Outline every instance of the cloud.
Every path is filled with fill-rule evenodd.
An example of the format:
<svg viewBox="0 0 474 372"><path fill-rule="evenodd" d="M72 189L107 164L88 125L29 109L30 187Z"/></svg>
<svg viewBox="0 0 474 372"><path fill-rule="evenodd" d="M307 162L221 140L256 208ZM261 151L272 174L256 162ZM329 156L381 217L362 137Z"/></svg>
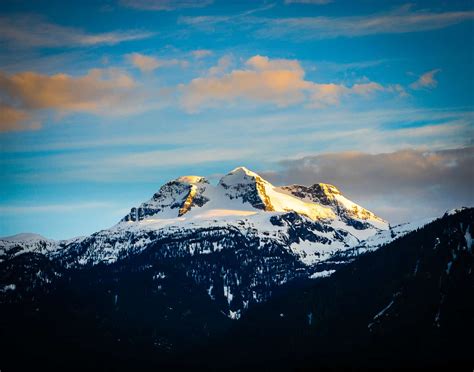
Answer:
<svg viewBox="0 0 474 372"><path fill-rule="evenodd" d="M209 119L208 115L190 116L180 125L169 125L170 120L157 120L152 123L135 126L133 133L108 127L107 131L88 128L88 132L93 131L92 137L72 138L67 133L40 142L37 135L23 137L22 141L4 141L0 147L0 168L4 169L2 182L14 182L32 184L50 183L52 178L65 182L84 180L127 182L157 182L157 175L171 174L170 178L193 171L189 164L199 164L200 170L218 167L223 171L243 164L257 171L264 169L276 169L275 163L280 159L297 159L314 155L315 151L330 152L339 152L349 148L361 151L374 153L394 151L412 147L434 150L466 146L467 140L473 138L473 111L465 112L428 109L390 109L386 108L361 112L348 110L343 107L316 112L306 110L277 111L256 113L243 111L239 114L224 112ZM349 194L353 199L371 207L375 205L377 212L382 213L381 203L358 199ZM125 119L124 125L114 121L121 128L130 128L130 120ZM343 191L347 191L346 184L336 183ZM325 179L316 177L307 183ZM289 178L282 183L292 183L293 179ZM302 182L295 177L294 182Z"/></svg>
<svg viewBox="0 0 474 372"><path fill-rule="evenodd" d="M65 74L45 75L32 72L24 72L13 74L0 73L0 97L2 121L1 130L37 129L38 125L23 127L19 124L29 118L32 114L42 110L53 110L60 114L65 114L75 112L83 112L107 115L112 114L123 114L137 111L141 109L141 104L146 98L146 91L138 91L138 85L130 76L118 69L92 69L86 75L75 77Z"/></svg>
<svg viewBox="0 0 474 372"><path fill-rule="evenodd" d="M175 59L159 59L154 57L148 56L138 53L126 54L126 58L136 67L142 72L149 72L153 71L158 68L179 65L182 67L186 67L189 63L187 61Z"/></svg>
<svg viewBox="0 0 474 372"><path fill-rule="evenodd" d="M208 71L208 75L211 76L215 76L224 74L229 68L231 66L232 62L232 56L228 55L226 55L218 59L217 65L211 67Z"/></svg>
<svg viewBox="0 0 474 372"><path fill-rule="evenodd" d="M219 102L231 102L242 99L252 102L268 103L283 107L299 103L306 103L309 107L318 108L338 104L342 97L350 95L367 96L377 91L385 90L380 84L372 82L358 84L348 87L342 84L321 84L310 81L304 79L305 72L297 60L279 59L270 59L264 56L256 55L246 60L244 69L236 69L228 73L222 74L229 64L228 60L219 59L218 65L209 70L209 76L193 79L189 84L180 86L182 93L181 104L189 112L196 112L207 106L212 106Z"/></svg>
<svg viewBox="0 0 474 372"><path fill-rule="evenodd" d="M83 180L101 182L108 182L120 180L127 182L137 182L142 181L151 182L155 181L158 174L185 167L200 165L218 164L222 162L234 161L243 157L248 158L254 157L256 152L255 148L228 148L216 146L212 147L208 146L198 147L189 146L168 150L143 151L131 153L117 153L100 157L92 156L87 156L79 158L73 154L65 154L54 157L54 164L59 168L62 180L76 181ZM48 169L43 173L34 175L35 182L40 182L53 176L57 171Z"/></svg>
<svg viewBox="0 0 474 372"><path fill-rule="evenodd" d="M213 0L120 0L120 4L124 6L132 8L141 10L160 11L170 11L178 9L187 8L198 8L205 7L213 3Z"/></svg>
<svg viewBox="0 0 474 372"><path fill-rule="evenodd" d="M411 87L411 88L416 90L426 88L435 88L439 82L435 79L435 75L441 71L441 69L434 69L432 70L427 72L421 75L418 80L417 80L409 86Z"/></svg>
<svg viewBox="0 0 474 372"><path fill-rule="evenodd" d="M256 37L273 39L286 38L301 40L326 39L340 37L359 37L368 35L387 34L395 34L436 30L444 28L474 19L474 11L441 12L421 11L413 11L410 6L404 6L395 10L384 12L364 15L337 17L320 16L316 17L298 17L276 18L259 17L242 14L234 17L212 16L184 16L179 18L179 23L188 25L205 32L217 32L216 27L226 27L235 30L243 29L247 32L252 32Z"/></svg>
<svg viewBox="0 0 474 372"><path fill-rule="evenodd" d="M372 154L361 152L324 153L280 162L281 171L266 174L272 181L282 184L299 183L309 185L318 182L330 183L339 187L344 194L363 205L374 210L390 221L395 223L442 214L446 210L464 205L474 206L474 193L472 187L474 180L474 172L471 167L474 160L474 147L433 151L410 149L387 153Z"/></svg>
<svg viewBox="0 0 474 372"><path fill-rule="evenodd" d="M75 212L79 210L88 209L116 208L117 208L117 204L108 202L82 202L80 203L50 204L46 205L31 205L27 206L17 205L0 205L0 213L9 215L31 213L52 213Z"/></svg>
<svg viewBox="0 0 474 372"><path fill-rule="evenodd" d="M215 147L211 149L193 149L161 150L141 152L132 154L105 159L103 160L104 169L114 169L123 174L123 168L128 167L133 168L137 167L144 168L157 168L169 166L175 166L190 165L216 162L237 159L242 156L247 156L255 153L255 149L232 149Z"/></svg>
<svg viewBox="0 0 474 372"><path fill-rule="evenodd" d="M15 131L29 130L33 130L40 129L41 123L37 121L33 121L30 114L23 110L16 109L16 108L0 102L0 132Z"/></svg>
<svg viewBox="0 0 474 372"><path fill-rule="evenodd" d="M304 79L305 72L297 60L281 59L272 59L258 55L251 57L244 63L242 68L230 70L233 63L231 56L225 55L201 77L193 79L187 84L158 89L139 83L125 71L117 68L105 68L91 69L87 74L80 76L73 76L66 74L47 75L29 71L10 74L0 71L0 112L2 116L1 131L33 130L41 127L41 122L38 118L52 111L60 116L72 113L89 113L97 115L108 115L131 114L160 107L171 102L166 99L177 93L181 107L190 113L199 111L207 107L212 107L221 102L233 103L242 100L252 103L269 104L285 107L300 103L312 108L320 108L337 104L344 98L352 95L366 97L380 91L390 91L390 87L384 87L374 82L361 83L348 86L341 84L327 83L321 84ZM150 72L158 68L176 65L187 66L187 61L175 59L161 59L137 53L125 55L131 63L143 72Z"/></svg>
<svg viewBox="0 0 474 372"><path fill-rule="evenodd" d="M334 1L335 0L284 0L285 4L292 4L296 3L303 4L309 4L322 5L330 3Z"/></svg>
<svg viewBox="0 0 474 372"><path fill-rule="evenodd" d="M10 16L0 16L0 43L4 43L14 48L23 47L52 47L50 48L63 47L94 46L104 44L112 45L127 41L137 40L152 37L154 33L147 32L136 30L120 31L92 34L76 28L67 27L47 22L46 20L39 16L23 15Z"/></svg>
<svg viewBox="0 0 474 372"><path fill-rule="evenodd" d="M208 56L210 56L214 53L210 50L204 49L199 49L191 52L192 56L195 58L199 59L204 58Z"/></svg>
<svg viewBox="0 0 474 372"><path fill-rule="evenodd" d="M128 54L127 57L132 64L143 72L149 72L154 70L160 66L160 65L159 61L155 58L147 56L137 53L131 53L133 54Z"/></svg>
<svg viewBox="0 0 474 372"><path fill-rule="evenodd" d="M258 36L271 38L275 37L290 36L302 39L317 39L342 37L357 37L378 34L392 34L427 31L440 29L466 21L474 19L474 11L444 12L437 13L424 11L411 11L409 6L405 6L394 11L369 15L340 17L304 17L268 19L264 22L264 27L257 32Z"/></svg>
<svg viewBox="0 0 474 372"><path fill-rule="evenodd" d="M303 71L298 61L297 60L279 59L275 59L271 60L267 57L258 55L252 57L246 61L246 65L255 69L259 71L269 70L273 71L284 70L293 70L298 72L303 73Z"/></svg>

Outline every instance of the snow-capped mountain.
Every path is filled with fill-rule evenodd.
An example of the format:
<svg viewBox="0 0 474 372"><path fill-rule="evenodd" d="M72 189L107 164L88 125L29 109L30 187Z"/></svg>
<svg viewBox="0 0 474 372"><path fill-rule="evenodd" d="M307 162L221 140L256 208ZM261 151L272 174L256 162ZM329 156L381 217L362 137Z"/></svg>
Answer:
<svg viewBox="0 0 474 372"><path fill-rule="evenodd" d="M115 225L86 237L55 241L36 234L21 234L0 239L0 305L2 340L1 346L15 366L24 350L35 357L29 359L59 363L84 360L91 365L136 369L137 355L146 365L151 359L161 367L189 361L203 365L215 359L217 368L228 359L228 350L232 350L233 363L260 363L266 368L276 352L283 356L289 352L299 356L291 360L313 361L315 352L334 366L333 350L344 350L357 357L354 345L366 347L362 358L366 361L380 342L373 338L398 330L402 318L409 336L414 331L437 345L441 332L461 329L472 312L472 272L473 209L452 210L440 218L391 226L371 212L347 199L335 186L320 183L310 186L294 185L277 187L245 168L236 168L215 184L197 176L185 176L166 183L147 201L134 208ZM54 329L51 340L44 339L44 329ZM398 350L390 342L376 350ZM396 345L405 344L407 336L396 336ZM460 345L468 344L462 338L451 349L457 353ZM130 364L123 365L123 355Z"/></svg>
<svg viewBox="0 0 474 372"><path fill-rule="evenodd" d="M201 176L183 176L165 184L149 200L134 208L114 226L89 236L55 242L38 236L17 237L0 240L0 260L8 260L26 253L40 254L65 268L78 268L104 264L110 264L140 255L151 255L153 263L173 261L190 278L207 292L210 298L220 301L222 310L230 317L237 318L250 304L267 299L275 288L296 278L318 277L317 272L328 268L320 265L332 257L364 243L373 236L382 236L387 240L388 223L371 212L345 198L335 186L320 183L310 186L295 185L276 187L255 173L243 167L239 167L222 177L215 186ZM151 275L166 275L161 270Z"/></svg>
<svg viewBox="0 0 474 372"><path fill-rule="evenodd" d="M167 183L148 201L135 208L121 221L126 222L144 220L148 218L166 220L182 217L187 214L186 219L211 219L215 217L240 216L246 216L256 214L261 211L270 212L288 212L292 211L305 216L312 220L341 221L350 226L354 226L356 230L377 229L387 229L387 223L372 213L345 198L336 187L326 184L316 184L310 187L296 185L280 187L276 187L253 172L243 167L239 167L222 177L217 186L212 185L204 177L194 176L184 176Z"/></svg>

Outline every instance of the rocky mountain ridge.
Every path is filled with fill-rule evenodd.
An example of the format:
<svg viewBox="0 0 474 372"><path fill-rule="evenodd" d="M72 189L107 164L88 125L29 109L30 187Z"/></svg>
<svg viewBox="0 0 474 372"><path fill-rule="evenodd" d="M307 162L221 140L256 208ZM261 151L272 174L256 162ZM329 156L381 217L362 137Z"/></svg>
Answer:
<svg viewBox="0 0 474 372"><path fill-rule="evenodd" d="M320 271L330 272L353 259L354 247L376 248L376 244L366 245L370 238L379 237L377 243L395 238L396 233L388 234L389 224L371 212L345 198L335 186L320 183L309 187L299 185L276 187L255 173L242 166L226 174L215 186L201 176L183 176L167 183L149 200L134 208L114 226L85 237L59 241L37 238L31 239L0 239L0 260L9 263L20 257L26 265L28 255L40 255L29 270L38 272L45 259L59 268L52 277L44 276L44 282L53 281L61 270L81 269L98 265L111 265L141 255L151 255L150 264L170 263L207 292L209 297L218 302L222 312L232 319L238 319L252 304L266 301L279 286L294 280L317 276ZM21 288L28 292L28 282L16 281L5 285L14 285L19 293ZM162 270L158 269L152 275L167 274ZM335 261L333 257L344 257ZM343 252L353 252L345 256ZM13 296L16 292L7 292Z"/></svg>

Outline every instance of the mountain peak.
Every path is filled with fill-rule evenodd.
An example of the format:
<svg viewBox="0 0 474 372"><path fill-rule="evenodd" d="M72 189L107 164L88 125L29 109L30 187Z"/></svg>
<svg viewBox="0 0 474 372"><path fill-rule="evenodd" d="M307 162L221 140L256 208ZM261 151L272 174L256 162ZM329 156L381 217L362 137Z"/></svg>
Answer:
<svg viewBox="0 0 474 372"><path fill-rule="evenodd" d="M243 166L239 166L232 170L229 174L242 174L242 173L252 177L258 176L258 174L254 172Z"/></svg>
<svg viewBox="0 0 474 372"><path fill-rule="evenodd" d="M257 174L244 167L237 167L219 180L219 186L223 187L226 191L226 195L231 199L236 199L241 198L243 202L247 202L255 208L267 211L273 211L274 209L267 194L267 187L273 187L270 183L263 179Z"/></svg>
<svg viewBox="0 0 474 372"><path fill-rule="evenodd" d="M204 190L210 185L206 178L199 176L189 175L187 176L182 176L165 184L155 193L151 199L137 207L132 208L129 214L124 217L121 221L140 221L144 219L155 215L159 213L169 218L179 217L187 213L194 207L206 204L209 199L203 196Z"/></svg>
<svg viewBox="0 0 474 372"><path fill-rule="evenodd" d="M241 166L234 169L221 178L220 183L228 186L235 184L246 184L253 183L257 180L264 181L258 174L252 171L245 167Z"/></svg>
<svg viewBox="0 0 474 372"><path fill-rule="evenodd" d="M34 233L20 233L15 235L10 236L0 237L0 240L11 241L11 242L18 241L47 241L51 240L41 235Z"/></svg>
<svg viewBox="0 0 474 372"><path fill-rule="evenodd" d="M186 184L191 185L193 185L199 183L207 182L206 178L201 176L189 175L185 176L182 176L176 179L175 181Z"/></svg>
<svg viewBox="0 0 474 372"><path fill-rule="evenodd" d="M330 195L340 195L341 193L339 189L333 185L332 184L320 183L316 183L318 184L314 184L312 187L316 189L320 189L322 193L329 196Z"/></svg>

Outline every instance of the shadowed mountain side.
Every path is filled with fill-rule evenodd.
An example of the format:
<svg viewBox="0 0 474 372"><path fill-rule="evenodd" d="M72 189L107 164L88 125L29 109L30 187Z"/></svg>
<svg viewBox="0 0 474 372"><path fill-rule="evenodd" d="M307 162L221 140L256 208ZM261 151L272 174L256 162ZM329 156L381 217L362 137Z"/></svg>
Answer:
<svg viewBox="0 0 474 372"><path fill-rule="evenodd" d="M265 303L256 306L247 313L231 332L210 347L204 359L214 361L216 366L230 363L236 367L289 368L346 367L417 367L438 366L453 367L461 364L471 368L473 364L471 337L474 331L474 258L471 232L474 228L474 209L466 209L454 215L448 215L373 252L362 256L352 263L340 269L329 278L321 278L297 288L289 288ZM228 359L223 356L226 350L232 350L232 357Z"/></svg>

